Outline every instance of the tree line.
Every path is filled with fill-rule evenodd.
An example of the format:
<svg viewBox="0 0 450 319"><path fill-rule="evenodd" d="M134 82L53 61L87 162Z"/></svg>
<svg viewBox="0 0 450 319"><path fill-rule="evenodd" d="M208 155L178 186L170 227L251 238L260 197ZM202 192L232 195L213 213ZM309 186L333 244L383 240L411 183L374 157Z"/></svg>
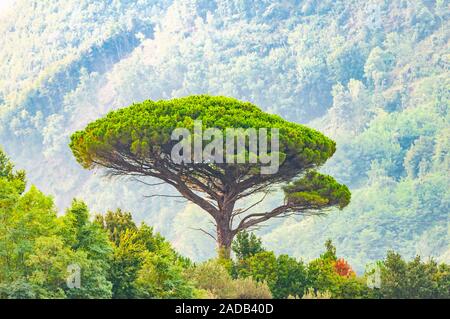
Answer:
<svg viewBox="0 0 450 319"><path fill-rule="evenodd" d="M253 234L245 231L238 234L232 244L233 258L218 258L199 263L193 262L175 250L167 240L144 223L137 225L129 212L118 210L99 215L91 214L85 203L75 199L65 213L59 216L52 199L33 186L27 188L25 171L16 170L4 152L0 152L0 298L450 298L450 265L438 264L434 260L423 261L418 257L407 262L397 253L389 252L384 260L378 262L376 268L380 275L378 285L370 286L366 281L374 274L369 271L362 275L356 274L346 260L338 256L331 241L327 241L324 253L317 258L307 262L285 255L278 255L264 248L260 239ZM70 288L67 284L69 265L78 265L80 270L80 288Z"/></svg>

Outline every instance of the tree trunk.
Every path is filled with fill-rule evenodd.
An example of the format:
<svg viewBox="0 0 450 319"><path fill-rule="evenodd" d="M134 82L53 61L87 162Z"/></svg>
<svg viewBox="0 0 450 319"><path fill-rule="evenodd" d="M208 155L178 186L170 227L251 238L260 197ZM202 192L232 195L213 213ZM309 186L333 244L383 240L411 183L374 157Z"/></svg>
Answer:
<svg viewBox="0 0 450 319"><path fill-rule="evenodd" d="M229 221L225 220L221 220L219 223L217 220L217 241L218 257L221 258L226 259L230 259L231 257L231 246L234 235L233 235L232 231L229 227Z"/></svg>
<svg viewBox="0 0 450 319"><path fill-rule="evenodd" d="M231 245L233 240L234 234L231 228L230 222L234 207L236 201L228 201L225 195L223 202L219 204L220 210L219 216L216 218L217 232L218 258L229 259L231 258Z"/></svg>

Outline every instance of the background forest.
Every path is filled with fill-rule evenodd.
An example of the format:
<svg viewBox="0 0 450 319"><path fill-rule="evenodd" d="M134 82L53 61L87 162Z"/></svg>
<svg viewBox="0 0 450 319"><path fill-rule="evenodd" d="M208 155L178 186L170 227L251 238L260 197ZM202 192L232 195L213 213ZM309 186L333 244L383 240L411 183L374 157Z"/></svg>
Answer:
<svg viewBox="0 0 450 319"><path fill-rule="evenodd" d="M25 169L30 183L54 198L55 204L33 187L14 195L23 207L34 204L47 213L41 217L61 226L35 230L46 236L35 244L44 255L52 244L60 250L71 249L71 253L94 270L92 279L105 295L111 294L111 280L102 277L102 255L107 253L104 234L86 220L86 208L79 202L72 203L73 198L80 198L96 213L121 209L132 212L137 225L144 221L168 240L145 245L162 245L168 257L177 259L182 269L188 263L171 249L168 242L181 254L195 261L203 261L215 255L214 242L200 232L191 229L210 225L205 215L193 206L158 198L144 199L149 190L130 180L105 179L100 172L85 172L75 161L68 147L70 134L112 110L146 99L154 100L204 93L229 96L253 102L264 110L320 130L337 142L337 152L322 170L351 188L353 200L348 207L325 216L272 221L257 233L266 249L309 262L324 253L323 245L329 237L339 252L362 277L367 263L385 259L389 250L397 251L408 260L418 255L450 263L449 122L450 78L449 21L449 0L369 0L335 1L321 0L251 1L243 0L225 1L81 0L55 1L18 0L0 8L0 144L19 169ZM76 224L90 229L100 246L93 252L82 240L61 235ZM66 206L73 213L57 217L56 206L62 214ZM28 262L38 266L42 259L39 254ZM19 270L39 281L41 274L30 274L28 269ZM61 236L67 241L48 239L48 236ZM29 242L19 246L27 250Z"/></svg>

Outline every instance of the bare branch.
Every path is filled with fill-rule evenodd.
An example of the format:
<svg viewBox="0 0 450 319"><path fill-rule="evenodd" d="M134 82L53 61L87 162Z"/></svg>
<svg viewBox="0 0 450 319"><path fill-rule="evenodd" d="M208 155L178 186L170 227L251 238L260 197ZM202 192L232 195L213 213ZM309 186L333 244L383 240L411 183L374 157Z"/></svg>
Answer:
<svg viewBox="0 0 450 319"><path fill-rule="evenodd" d="M152 195L144 195L145 198L162 197L169 198L184 198L184 196L178 195L172 195L158 194L154 194Z"/></svg>
<svg viewBox="0 0 450 319"><path fill-rule="evenodd" d="M240 222L238 226L235 230L235 231L239 231L253 226L269 219L278 215L282 214L286 212L290 209L290 206L286 205L282 205L274 209L270 212L262 213L257 213L248 215L243 218Z"/></svg>
<svg viewBox="0 0 450 319"><path fill-rule="evenodd" d="M264 200L269 193L269 191L266 191L260 200L259 200L250 206L244 209L237 209L235 214L232 215L235 216L236 216L240 214L244 213L258 205Z"/></svg>
<svg viewBox="0 0 450 319"><path fill-rule="evenodd" d="M214 236L210 233L201 228L195 228L189 227L190 229L200 231L209 236L215 241L216 241L216 237Z"/></svg>
<svg viewBox="0 0 450 319"><path fill-rule="evenodd" d="M135 181L143 184L147 186L156 186L163 185L167 184L165 182L149 183L143 181L137 178L134 177L130 179L133 181Z"/></svg>

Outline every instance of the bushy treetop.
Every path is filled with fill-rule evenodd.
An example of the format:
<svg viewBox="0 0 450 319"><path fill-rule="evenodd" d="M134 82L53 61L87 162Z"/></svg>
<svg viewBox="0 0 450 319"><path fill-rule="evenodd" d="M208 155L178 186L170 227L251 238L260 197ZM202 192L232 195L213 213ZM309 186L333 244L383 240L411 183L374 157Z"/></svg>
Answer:
<svg viewBox="0 0 450 319"><path fill-rule="evenodd" d="M102 154L107 154L113 149L125 151L137 156L145 158L161 152L169 154L175 142L171 140L171 133L176 128L186 128L193 131L194 120L202 120L203 129L210 128L216 128L224 130L228 128L278 128L280 133L280 152L283 158L301 168L310 167L323 164L335 151L335 142L318 132L299 124L289 122L276 115L266 113L253 104L222 96L195 95L189 97L155 101L148 100L122 109L110 112L107 116L91 123L83 130L72 135L70 146L78 162L86 168L90 168L97 163L108 161Z"/></svg>

